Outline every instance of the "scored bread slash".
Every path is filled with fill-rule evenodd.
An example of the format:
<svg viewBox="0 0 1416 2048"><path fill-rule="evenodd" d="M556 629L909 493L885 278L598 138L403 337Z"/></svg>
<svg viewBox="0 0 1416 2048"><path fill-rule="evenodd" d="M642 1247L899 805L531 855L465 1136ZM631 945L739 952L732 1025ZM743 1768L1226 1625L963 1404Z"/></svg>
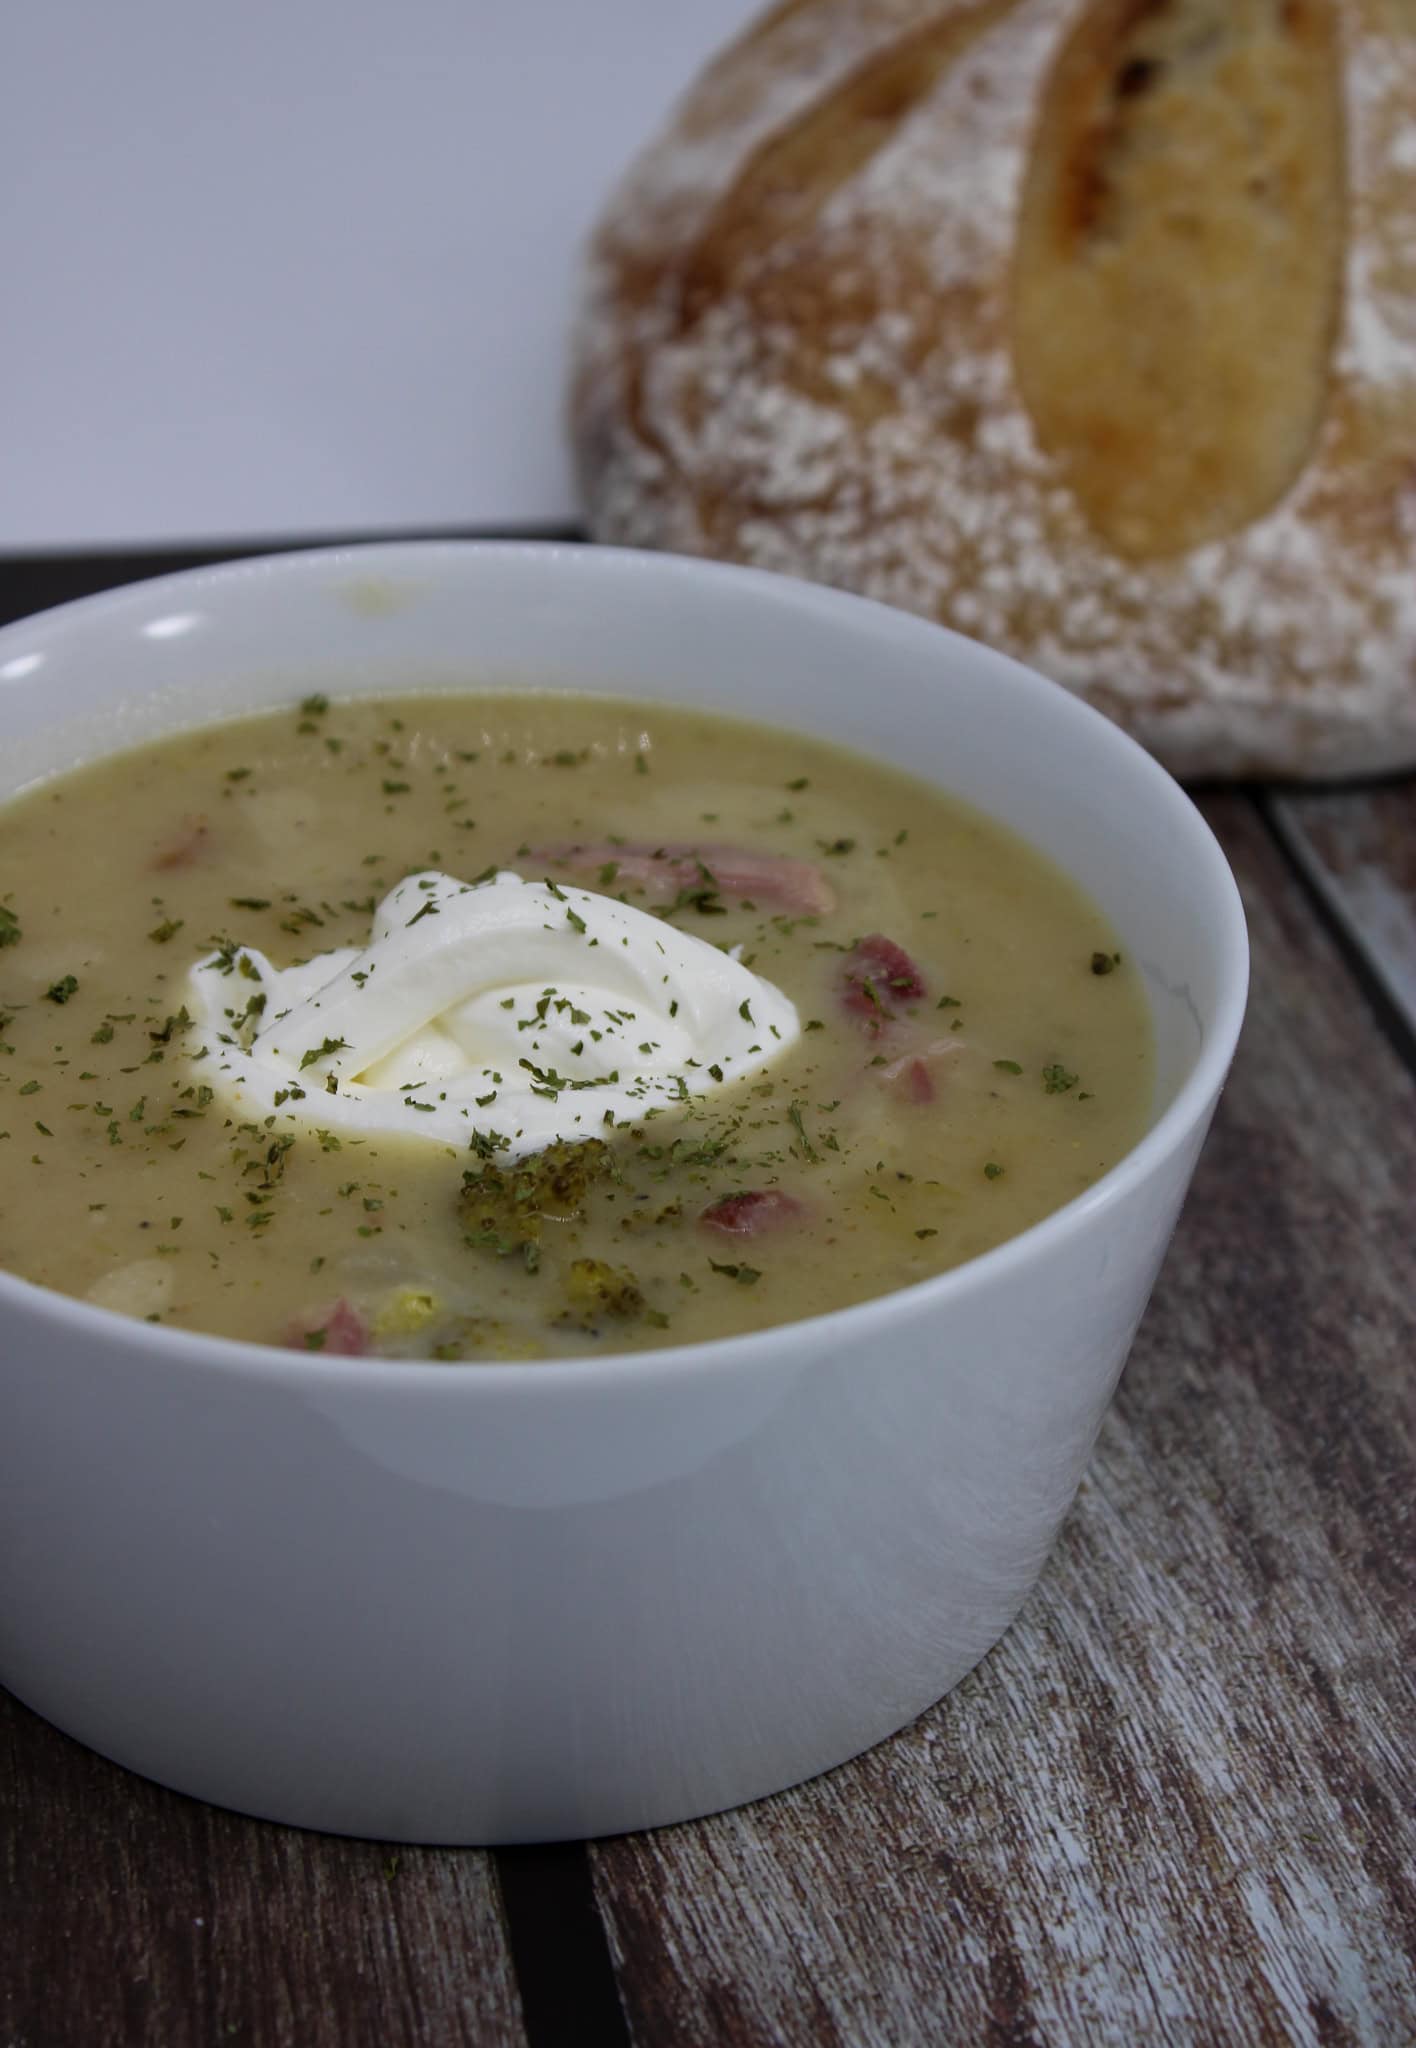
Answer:
<svg viewBox="0 0 1416 2048"><path fill-rule="evenodd" d="M1123 558L1160 560L1242 531L1271 511L1311 460L1327 401L1327 374L1341 301L1345 202L1336 5L1312 0L1285 12L1270 0L1234 0L1142 9L1107 2L1081 9L1046 82L1022 195L1014 276L1014 368L1038 435L1095 532Z"/></svg>

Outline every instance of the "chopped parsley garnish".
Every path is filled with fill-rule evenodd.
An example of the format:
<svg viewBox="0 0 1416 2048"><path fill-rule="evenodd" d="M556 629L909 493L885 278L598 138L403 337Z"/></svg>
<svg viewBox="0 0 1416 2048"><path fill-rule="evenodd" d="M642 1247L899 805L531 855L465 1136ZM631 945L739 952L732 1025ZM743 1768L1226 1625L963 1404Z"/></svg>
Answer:
<svg viewBox="0 0 1416 2048"><path fill-rule="evenodd" d="M469 1149L484 1159L489 1160L498 1152L509 1149L510 1140L497 1131L485 1132L474 1128L469 1139Z"/></svg>
<svg viewBox="0 0 1416 2048"><path fill-rule="evenodd" d="M742 1285L752 1285L762 1277L760 1270L741 1263L719 1263L710 1258L708 1264L713 1271Z"/></svg>
<svg viewBox="0 0 1416 2048"><path fill-rule="evenodd" d="M77 990L79 985L77 978L71 974L67 974L51 985L45 992L45 999L59 1005L64 1005Z"/></svg>
<svg viewBox="0 0 1416 2048"><path fill-rule="evenodd" d="M803 1118L803 1104L799 1101L793 1101L789 1107L788 1113L789 1119L797 1134L802 1155L808 1163L819 1163L820 1156L806 1133Z"/></svg>
<svg viewBox="0 0 1416 2048"><path fill-rule="evenodd" d="M148 936L153 942L164 944L170 941L183 927L185 920L167 918L149 932Z"/></svg>
<svg viewBox="0 0 1416 2048"><path fill-rule="evenodd" d="M0 904L0 949L18 943L22 936L21 926L15 913L4 906Z"/></svg>
<svg viewBox="0 0 1416 2048"><path fill-rule="evenodd" d="M332 1038L326 1037L318 1047L308 1049L301 1055L300 1070L303 1071L323 1058L346 1048L348 1041L343 1038Z"/></svg>
<svg viewBox="0 0 1416 2048"><path fill-rule="evenodd" d="M166 1044L170 1042L174 1033L190 1027L193 1020L184 1005L177 1013L169 1014L161 1027L149 1030L148 1038L156 1044Z"/></svg>
<svg viewBox="0 0 1416 2048"><path fill-rule="evenodd" d="M994 1069L1016 1075L1021 1074L1023 1070L1018 1062L1007 1059L997 1059L993 1061Z"/></svg>
<svg viewBox="0 0 1416 2048"><path fill-rule="evenodd" d="M1076 1086L1079 1077L1065 1069L1062 1065L1055 1063L1043 1068L1042 1075L1045 1091L1050 1094L1066 1092Z"/></svg>
<svg viewBox="0 0 1416 2048"><path fill-rule="evenodd" d="M708 878L697 885L685 885L680 887L672 903L668 905L664 914L670 918L681 909L692 908L704 916L726 914L726 906L720 901L720 892L708 869L698 862L700 876Z"/></svg>

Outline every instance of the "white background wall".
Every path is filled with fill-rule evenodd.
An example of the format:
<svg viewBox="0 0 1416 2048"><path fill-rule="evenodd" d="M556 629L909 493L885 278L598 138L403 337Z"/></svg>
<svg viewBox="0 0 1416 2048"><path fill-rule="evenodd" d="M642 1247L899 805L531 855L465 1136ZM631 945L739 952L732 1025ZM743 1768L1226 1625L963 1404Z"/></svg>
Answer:
<svg viewBox="0 0 1416 2048"><path fill-rule="evenodd" d="M566 340L580 243L617 173L706 57L757 10L748 0L146 0L20 0L6 9L0 60L0 548L564 519L573 509L560 423Z"/></svg>

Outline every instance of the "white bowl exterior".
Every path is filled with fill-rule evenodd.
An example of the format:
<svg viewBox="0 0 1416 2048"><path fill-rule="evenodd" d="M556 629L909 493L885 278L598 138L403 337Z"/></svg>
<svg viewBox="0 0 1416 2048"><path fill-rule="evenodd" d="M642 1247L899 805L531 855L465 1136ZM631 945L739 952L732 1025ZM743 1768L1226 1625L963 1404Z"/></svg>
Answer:
<svg viewBox="0 0 1416 2048"><path fill-rule="evenodd" d="M1246 969L1242 917L1228 869L1188 801L1131 743L1061 692L970 643L864 602L750 573L602 551L447 546L308 555L138 587L0 633L0 698L8 718L0 790L145 733L289 699L305 689L548 684L713 706L826 734L956 789L1049 852L1099 900L1148 978L1162 1052L1157 1126L1120 1168L1045 1224L956 1273L839 1314L725 1344L572 1365L446 1368L307 1358L129 1323L0 1274L0 1676L37 1710L117 1760L206 1799L292 1822L396 1840L491 1842L599 1834L683 1818L769 1792L840 1761L912 1719L987 1651L1031 1587L1074 1491L1163 1254L1237 1035Z"/></svg>

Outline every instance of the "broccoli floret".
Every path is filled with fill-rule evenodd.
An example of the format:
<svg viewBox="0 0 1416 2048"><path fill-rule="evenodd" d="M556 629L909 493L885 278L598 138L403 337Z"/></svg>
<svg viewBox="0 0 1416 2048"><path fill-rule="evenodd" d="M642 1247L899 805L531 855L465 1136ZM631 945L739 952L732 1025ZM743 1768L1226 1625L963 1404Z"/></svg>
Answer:
<svg viewBox="0 0 1416 2048"><path fill-rule="evenodd" d="M531 1272L539 1265L538 1249L544 1222L570 1222L582 1219L586 1198L593 1185L615 1175L613 1153L601 1139L559 1140L513 1164L503 1165L488 1157L480 1167L464 1172L460 1203L468 1244L506 1256L519 1254Z"/></svg>
<svg viewBox="0 0 1416 2048"><path fill-rule="evenodd" d="M374 1334L379 1337L395 1337L412 1336L425 1329L437 1319L441 1309L438 1299L432 1292L407 1286L401 1286L391 1291L382 1301L374 1317Z"/></svg>
<svg viewBox="0 0 1416 2048"><path fill-rule="evenodd" d="M571 1262L565 1278L565 1291L571 1314L590 1323L605 1315L623 1318L643 1315L646 1303L635 1277L627 1268L617 1268L602 1260L583 1258Z"/></svg>

